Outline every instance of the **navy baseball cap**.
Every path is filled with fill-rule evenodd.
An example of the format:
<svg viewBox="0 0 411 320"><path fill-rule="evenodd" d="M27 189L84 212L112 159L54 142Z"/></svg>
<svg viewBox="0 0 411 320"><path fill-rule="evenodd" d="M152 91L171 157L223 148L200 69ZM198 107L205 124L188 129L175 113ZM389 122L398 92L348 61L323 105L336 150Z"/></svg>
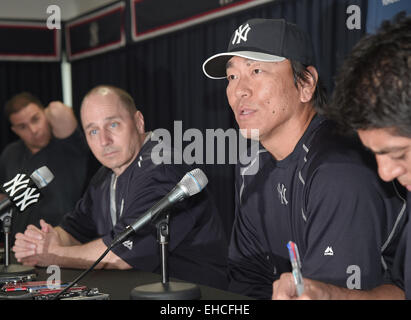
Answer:
<svg viewBox="0 0 411 320"><path fill-rule="evenodd" d="M228 47L227 52L216 54L207 59L203 64L203 71L209 78L216 79L221 79L226 77L226 64L233 56L237 56L253 60L267 62L278 62L287 59L298 61L305 65L313 65L314 61L314 57L312 45L309 35L294 24L286 22L284 19L251 19L244 23L236 29L230 40Z"/></svg>

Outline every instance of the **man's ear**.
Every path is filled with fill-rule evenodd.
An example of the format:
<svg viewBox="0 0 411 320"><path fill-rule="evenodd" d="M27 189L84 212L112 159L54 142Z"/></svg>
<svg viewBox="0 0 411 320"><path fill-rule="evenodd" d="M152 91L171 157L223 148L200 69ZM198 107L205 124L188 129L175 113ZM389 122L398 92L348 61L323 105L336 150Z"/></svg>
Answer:
<svg viewBox="0 0 411 320"><path fill-rule="evenodd" d="M143 134L145 133L145 129L144 118L141 112L137 110L134 115L134 120L137 130L139 134Z"/></svg>
<svg viewBox="0 0 411 320"><path fill-rule="evenodd" d="M313 97L317 85L318 77L318 73L314 66L308 66L307 68L309 72L308 74L307 72L307 79L304 81L300 81L299 85L300 97L301 102L305 103L310 101Z"/></svg>

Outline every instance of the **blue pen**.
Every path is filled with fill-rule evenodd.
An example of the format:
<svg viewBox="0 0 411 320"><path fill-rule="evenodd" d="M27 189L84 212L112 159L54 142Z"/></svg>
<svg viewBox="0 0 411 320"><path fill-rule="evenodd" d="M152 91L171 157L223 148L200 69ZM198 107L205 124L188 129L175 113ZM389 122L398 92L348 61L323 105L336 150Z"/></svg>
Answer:
<svg viewBox="0 0 411 320"><path fill-rule="evenodd" d="M304 289L303 279L301 271L301 263L297 245L293 242L289 241L287 245L288 250L292 267L292 272L296 286L297 294L299 297L303 293Z"/></svg>

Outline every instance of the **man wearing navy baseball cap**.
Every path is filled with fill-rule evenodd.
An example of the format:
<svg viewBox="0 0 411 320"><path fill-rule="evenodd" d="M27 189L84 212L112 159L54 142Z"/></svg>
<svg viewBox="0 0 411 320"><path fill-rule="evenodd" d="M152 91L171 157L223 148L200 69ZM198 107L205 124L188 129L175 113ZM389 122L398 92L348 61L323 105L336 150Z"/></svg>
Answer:
<svg viewBox="0 0 411 320"><path fill-rule="evenodd" d="M288 23L282 19L277 20L273 19L252 19L238 28L233 34L228 46L227 52L214 55L205 61L203 65L203 70L208 77L215 79L226 78L226 64L233 56L237 56L250 59L267 62L280 62L286 59L295 60L307 65L313 65L314 56L311 41L308 35L300 30L296 25Z"/></svg>
<svg viewBox="0 0 411 320"><path fill-rule="evenodd" d="M258 139L262 147L254 156L249 165L238 165L236 169L236 213L230 245L228 270L230 283L230 290L259 299L270 299L272 295L272 284L283 273L292 271L286 244L292 240L298 247L303 277L353 289L370 289L382 284L391 267L395 248L404 219L403 215L405 204L397 194L396 186L382 181L377 176L374 159L363 148L357 139L344 137L335 132L335 123L317 114L315 110L325 104L325 95L320 85L318 73L314 65L314 55L310 37L297 26L282 19L252 19L239 26L233 33L226 52L217 54L206 60L203 65L204 74L213 79L227 79L227 98L243 135L251 139ZM394 294L401 298L403 292L395 286L390 286ZM257 163L259 169L255 175L246 174Z"/></svg>
<svg viewBox="0 0 411 320"><path fill-rule="evenodd" d="M390 281L404 289L406 298L411 301L411 225L410 221L411 213L410 209L411 201L411 58L411 16L401 12L391 22L385 21L377 33L363 37L355 46L344 62L337 77L332 102L325 107L321 112L334 119L348 132L356 131L362 142L375 156L378 165L380 177L386 181L396 180L408 190L408 222L405 227L401 241L396 251L394 266ZM381 286L369 291L361 290L349 290L309 279L303 279L306 289L298 299L363 299L392 298L386 286ZM274 284L273 299L297 299L291 273L285 273Z"/></svg>

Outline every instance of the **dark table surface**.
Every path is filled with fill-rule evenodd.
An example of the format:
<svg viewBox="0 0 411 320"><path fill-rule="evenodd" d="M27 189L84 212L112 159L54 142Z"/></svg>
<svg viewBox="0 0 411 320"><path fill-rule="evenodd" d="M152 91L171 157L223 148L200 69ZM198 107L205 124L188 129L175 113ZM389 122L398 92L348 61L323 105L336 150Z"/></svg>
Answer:
<svg viewBox="0 0 411 320"><path fill-rule="evenodd" d="M135 287L148 284L161 282L161 276L158 274L133 270L93 270L77 283L80 285L84 285L90 288L98 288L99 292L109 294L111 300L130 300L130 293ZM201 299L208 300L247 300L251 298L226 291L202 285L198 285L201 291ZM68 269L60 269L61 281L64 282L70 282L80 275L84 270ZM46 280L50 277L55 275L55 271L47 273L47 268L36 268L37 278L36 280ZM170 281L179 281L176 279L170 278Z"/></svg>

